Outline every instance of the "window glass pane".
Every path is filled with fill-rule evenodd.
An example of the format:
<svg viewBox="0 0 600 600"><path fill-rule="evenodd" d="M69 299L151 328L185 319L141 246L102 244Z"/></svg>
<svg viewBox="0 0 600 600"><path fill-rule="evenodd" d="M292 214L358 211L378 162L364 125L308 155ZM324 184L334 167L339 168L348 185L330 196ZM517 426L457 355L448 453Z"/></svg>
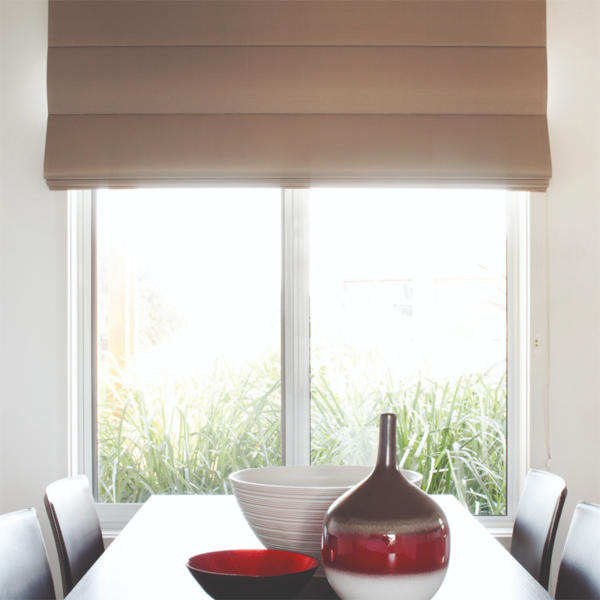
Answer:
<svg viewBox="0 0 600 600"><path fill-rule="evenodd" d="M142 501L152 493L227 493L227 474L236 469L280 463L280 380L281 192L277 190L148 190L104 191L98 192L96 233L97 279L97 437L99 500L106 502Z"/></svg>
<svg viewBox="0 0 600 600"><path fill-rule="evenodd" d="M393 410L398 416L399 458L401 465L424 473L424 489L432 493L453 493L477 514L504 514L506 509L506 233L506 193L498 191L428 190L311 190L310 219L311 373L311 458L314 463L371 464L375 459L379 413Z"/></svg>

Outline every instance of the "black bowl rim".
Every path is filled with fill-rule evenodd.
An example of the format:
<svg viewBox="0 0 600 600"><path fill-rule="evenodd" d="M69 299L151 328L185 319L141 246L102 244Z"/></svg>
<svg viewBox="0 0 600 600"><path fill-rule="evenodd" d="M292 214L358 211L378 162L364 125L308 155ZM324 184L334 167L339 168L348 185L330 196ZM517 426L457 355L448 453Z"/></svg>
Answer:
<svg viewBox="0 0 600 600"><path fill-rule="evenodd" d="M205 552L194 555L189 558L186 565L189 570L199 573L210 575L221 576L231 578L240 578L242 577L254 579L266 579L283 577L291 575L298 575L316 570L320 562L312 556L302 553L285 550L261 548L236 548L234 549L229 549ZM226 554L234 552L247 552L245 551L271 553L271 552L284 553L292 555L301 556L308 558L314 563L311 567L301 570L269 575L256 575L240 573L226 573L196 568L190 564L194 558L210 554Z"/></svg>

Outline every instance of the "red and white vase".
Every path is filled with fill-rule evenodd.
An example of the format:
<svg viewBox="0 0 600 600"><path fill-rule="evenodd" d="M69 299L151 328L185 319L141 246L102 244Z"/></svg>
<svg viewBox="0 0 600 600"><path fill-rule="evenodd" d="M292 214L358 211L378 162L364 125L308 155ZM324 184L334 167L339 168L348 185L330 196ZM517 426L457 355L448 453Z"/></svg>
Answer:
<svg viewBox="0 0 600 600"><path fill-rule="evenodd" d="M446 517L437 503L426 494L408 482L396 467L396 414L382 414L380 418L379 451L376 466L369 476L335 501L330 507L324 519L322 543L322 562L328 581L336 593L344 600L371 598L378 600L404 598L412 600L431 599L443 582L447 569L450 550L450 535Z"/></svg>

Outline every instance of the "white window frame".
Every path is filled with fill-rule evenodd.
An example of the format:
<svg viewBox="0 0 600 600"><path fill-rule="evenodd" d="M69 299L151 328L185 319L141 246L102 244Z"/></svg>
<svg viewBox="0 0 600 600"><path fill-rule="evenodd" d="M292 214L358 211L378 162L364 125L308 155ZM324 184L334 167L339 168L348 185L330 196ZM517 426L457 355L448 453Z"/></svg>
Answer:
<svg viewBox="0 0 600 600"><path fill-rule="evenodd" d="M497 537L510 537L515 512L524 478L529 464L529 412L532 380L545 379L536 361L536 378L531 378L531 288L545 279L545 268L532 280L530 257L531 206L540 206L539 198L532 205L531 196L538 197L543 194L509 192L507 223L507 315L507 372L507 413L507 516L477 518ZM282 460L285 465L310 464L310 364L309 360L308 189L282 189ZM69 374L69 474L85 473L93 483L95 479L94 417L93 342L95 338L92 282L94 278L92 250L94 246L93 201L94 191L69 192L68 208L69 230ZM97 503L97 507L104 534L109 537L118 533L142 505L135 503L111 504ZM543 324L536 322L535 349L538 349ZM544 303L543 294L537 293L537 303Z"/></svg>

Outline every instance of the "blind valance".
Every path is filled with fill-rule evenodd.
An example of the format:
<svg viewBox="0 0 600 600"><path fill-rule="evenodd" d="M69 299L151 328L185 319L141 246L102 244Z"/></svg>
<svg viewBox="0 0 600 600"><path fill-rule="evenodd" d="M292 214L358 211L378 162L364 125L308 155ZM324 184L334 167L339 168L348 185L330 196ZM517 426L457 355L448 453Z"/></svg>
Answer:
<svg viewBox="0 0 600 600"><path fill-rule="evenodd" d="M545 0L50 0L48 66L48 119L45 174L51 189L173 185L387 185L410 184L503 186L512 189L544 190L551 174L546 114Z"/></svg>

